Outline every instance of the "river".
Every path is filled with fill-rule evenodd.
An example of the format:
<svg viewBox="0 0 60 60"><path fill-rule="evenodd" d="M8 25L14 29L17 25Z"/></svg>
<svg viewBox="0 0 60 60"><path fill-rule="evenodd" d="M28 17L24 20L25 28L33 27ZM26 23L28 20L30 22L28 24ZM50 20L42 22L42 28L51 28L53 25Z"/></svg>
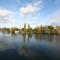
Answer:
<svg viewBox="0 0 60 60"><path fill-rule="evenodd" d="M32 34L25 34L27 35L23 34L9 34L0 32L0 60L6 60L4 59L9 60L60 60L60 35L46 35Z"/></svg>

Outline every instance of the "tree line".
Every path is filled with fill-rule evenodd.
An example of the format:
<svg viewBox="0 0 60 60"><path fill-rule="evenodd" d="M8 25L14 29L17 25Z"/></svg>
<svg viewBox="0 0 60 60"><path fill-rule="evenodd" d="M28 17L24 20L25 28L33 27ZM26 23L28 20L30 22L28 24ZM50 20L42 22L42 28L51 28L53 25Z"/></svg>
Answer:
<svg viewBox="0 0 60 60"><path fill-rule="evenodd" d="M34 28L34 29L29 26L28 26L27 30L26 28L21 28L21 29L16 27L8 28L4 27L3 29L2 27L2 32L13 33L18 32L19 34L22 33L26 33L39 34L52 34L50 35L56 34L60 34L59 32L60 30L52 26L38 26Z"/></svg>

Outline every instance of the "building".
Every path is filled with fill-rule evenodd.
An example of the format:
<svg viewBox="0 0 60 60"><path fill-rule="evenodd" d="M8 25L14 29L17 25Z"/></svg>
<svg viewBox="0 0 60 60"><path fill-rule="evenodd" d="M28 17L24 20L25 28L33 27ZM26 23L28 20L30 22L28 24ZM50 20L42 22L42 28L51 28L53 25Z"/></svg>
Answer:
<svg viewBox="0 0 60 60"><path fill-rule="evenodd" d="M26 22L24 25L24 31L26 34Z"/></svg>

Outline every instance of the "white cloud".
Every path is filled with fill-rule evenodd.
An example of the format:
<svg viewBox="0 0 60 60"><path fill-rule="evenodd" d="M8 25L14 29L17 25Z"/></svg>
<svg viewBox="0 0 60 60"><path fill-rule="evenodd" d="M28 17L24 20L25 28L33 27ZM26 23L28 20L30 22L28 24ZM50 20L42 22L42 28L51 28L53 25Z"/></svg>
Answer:
<svg viewBox="0 0 60 60"><path fill-rule="evenodd" d="M37 7L30 5L26 6L28 7L24 7L20 9L20 11L23 15L32 14L30 13L35 13L37 11Z"/></svg>
<svg viewBox="0 0 60 60"><path fill-rule="evenodd" d="M4 9L0 9L0 16L8 16L12 14L12 12L8 10Z"/></svg>
<svg viewBox="0 0 60 60"><path fill-rule="evenodd" d="M33 14L37 12L41 9L42 1L43 0L37 0L39 1L34 1L34 3L32 4L27 4L27 6L20 8L20 14L24 15Z"/></svg>
<svg viewBox="0 0 60 60"><path fill-rule="evenodd" d="M52 25L60 25L60 9L59 9L53 13L50 18L51 19L49 19Z"/></svg>
<svg viewBox="0 0 60 60"><path fill-rule="evenodd" d="M16 15L16 13L7 9L1 8L0 9L0 23L12 23L13 21L13 19L11 19L11 15L12 17Z"/></svg>
<svg viewBox="0 0 60 60"><path fill-rule="evenodd" d="M53 13L51 18L50 19L55 22L60 21L60 9L58 10Z"/></svg>
<svg viewBox="0 0 60 60"><path fill-rule="evenodd" d="M39 6L41 5L43 0L34 0L33 3L34 4L32 5Z"/></svg>

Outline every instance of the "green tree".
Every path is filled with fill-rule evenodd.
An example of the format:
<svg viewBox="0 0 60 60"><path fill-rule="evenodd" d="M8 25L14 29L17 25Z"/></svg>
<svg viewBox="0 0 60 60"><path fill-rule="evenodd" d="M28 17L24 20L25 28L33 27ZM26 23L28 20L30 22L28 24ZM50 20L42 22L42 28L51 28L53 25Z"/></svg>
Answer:
<svg viewBox="0 0 60 60"><path fill-rule="evenodd" d="M36 27L34 30L34 33L37 33L35 34L40 33L40 27Z"/></svg>
<svg viewBox="0 0 60 60"><path fill-rule="evenodd" d="M12 27L10 31L10 32L14 34L16 32L14 31L18 31L18 28L14 27Z"/></svg>
<svg viewBox="0 0 60 60"><path fill-rule="evenodd" d="M28 27L27 32L30 33L32 32L32 29L28 23Z"/></svg>
<svg viewBox="0 0 60 60"><path fill-rule="evenodd" d="M56 29L52 26L48 26L47 29L48 27L49 34L54 34L54 30Z"/></svg>
<svg viewBox="0 0 60 60"><path fill-rule="evenodd" d="M40 29L40 34L45 34L45 27L41 26Z"/></svg>

